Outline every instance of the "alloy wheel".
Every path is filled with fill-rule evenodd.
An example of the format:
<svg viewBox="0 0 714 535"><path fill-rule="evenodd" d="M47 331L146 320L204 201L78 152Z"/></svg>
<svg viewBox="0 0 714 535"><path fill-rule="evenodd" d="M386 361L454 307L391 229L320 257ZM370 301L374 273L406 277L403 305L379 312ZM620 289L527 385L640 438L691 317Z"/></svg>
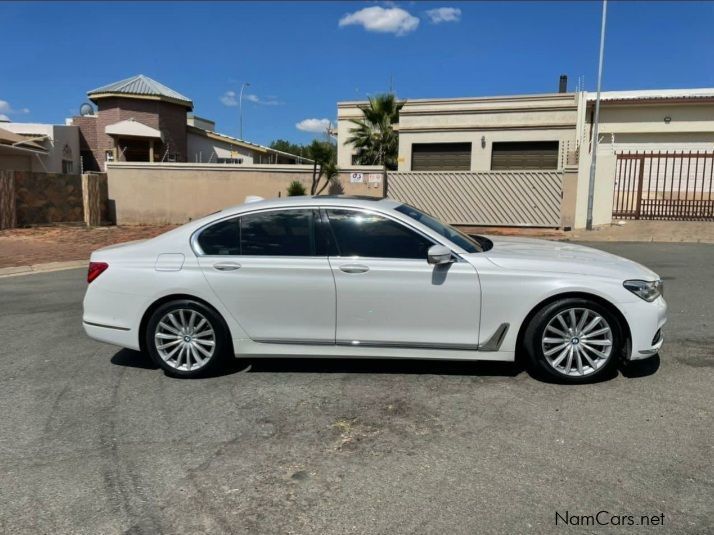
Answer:
<svg viewBox="0 0 714 535"><path fill-rule="evenodd" d="M215 351L216 341L215 330L207 318L199 312L191 309L176 309L166 313L157 324L154 335L154 341L156 349L159 355L167 365L174 369L182 371L195 371L206 365L211 359Z"/></svg>
<svg viewBox="0 0 714 535"><path fill-rule="evenodd" d="M613 335L611 327L601 315L588 308L569 308L558 313L547 324L543 332L541 344L544 357L550 366L558 373L567 376L582 377L592 375L609 361L613 348Z"/></svg>

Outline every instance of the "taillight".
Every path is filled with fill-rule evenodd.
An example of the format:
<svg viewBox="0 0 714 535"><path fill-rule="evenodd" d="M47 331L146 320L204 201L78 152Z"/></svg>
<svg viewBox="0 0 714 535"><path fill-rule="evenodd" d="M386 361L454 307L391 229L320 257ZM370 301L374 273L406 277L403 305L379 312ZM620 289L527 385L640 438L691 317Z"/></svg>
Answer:
<svg viewBox="0 0 714 535"><path fill-rule="evenodd" d="M102 262L90 262L87 275L87 282L90 283L94 280L109 267L108 263Z"/></svg>

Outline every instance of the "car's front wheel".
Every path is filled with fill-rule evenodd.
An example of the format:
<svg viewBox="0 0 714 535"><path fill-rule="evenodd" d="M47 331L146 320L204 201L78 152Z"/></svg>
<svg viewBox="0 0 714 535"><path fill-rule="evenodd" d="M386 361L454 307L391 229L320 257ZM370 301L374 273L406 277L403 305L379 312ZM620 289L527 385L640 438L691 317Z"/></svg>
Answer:
<svg viewBox="0 0 714 535"><path fill-rule="evenodd" d="M525 349L535 370L551 378L563 382L578 383L594 381L607 376L617 364L620 349L622 345L622 336L618 320L608 308L595 301L579 298L565 298L546 305L531 320L526 329L523 340Z"/></svg>
<svg viewBox="0 0 714 535"><path fill-rule="evenodd" d="M194 377L203 375L220 364L225 356L229 345L227 331L221 318L214 310L199 302L191 300L178 300L163 304L154 311L148 322L145 335L145 345L153 361L171 375L182 377Z"/></svg>

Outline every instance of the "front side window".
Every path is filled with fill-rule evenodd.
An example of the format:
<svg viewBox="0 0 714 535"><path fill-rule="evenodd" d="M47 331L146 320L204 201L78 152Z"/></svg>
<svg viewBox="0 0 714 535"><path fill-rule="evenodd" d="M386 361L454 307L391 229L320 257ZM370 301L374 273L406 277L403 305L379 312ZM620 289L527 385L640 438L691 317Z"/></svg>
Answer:
<svg viewBox="0 0 714 535"><path fill-rule="evenodd" d="M315 256L314 212L309 210L293 210L262 212L250 214L219 222L206 228L198 237L198 244L205 255L268 256Z"/></svg>
<svg viewBox="0 0 714 535"><path fill-rule="evenodd" d="M400 223L373 213L350 210L328 209L327 213L331 229L335 236L340 256L349 257L420 259L426 260L428 250L433 244L430 240L424 237Z"/></svg>
<svg viewBox="0 0 714 535"><path fill-rule="evenodd" d="M394 209L421 223L462 248L468 253L481 252L482 248L478 242L466 234L451 226L443 223L437 219L407 204L402 204Z"/></svg>

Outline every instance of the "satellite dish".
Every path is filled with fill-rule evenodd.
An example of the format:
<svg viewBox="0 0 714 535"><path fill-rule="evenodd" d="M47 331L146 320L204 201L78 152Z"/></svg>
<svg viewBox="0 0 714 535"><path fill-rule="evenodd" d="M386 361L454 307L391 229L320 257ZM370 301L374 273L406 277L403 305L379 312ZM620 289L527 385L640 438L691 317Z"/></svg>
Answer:
<svg viewBox="0 0 714 535"><path fill-rule="evenodd" d="M81 116L89 116L94 115L94 110L93 106L89 103L84 102L86 103L81 104L79 111Z"/></svg>

